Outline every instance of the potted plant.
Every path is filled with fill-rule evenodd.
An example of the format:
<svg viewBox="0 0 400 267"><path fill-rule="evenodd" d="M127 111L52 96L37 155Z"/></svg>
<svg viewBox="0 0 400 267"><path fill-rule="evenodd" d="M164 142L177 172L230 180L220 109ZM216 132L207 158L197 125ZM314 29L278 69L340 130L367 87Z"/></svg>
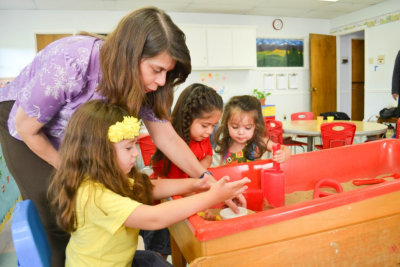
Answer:
<svg viewBox="0 0 400 267"><path fill-rule="evenodd" d="M270 95L272 94L269 92L261 91L257 89L254 89L252 93L252 95L259 99L259 100L261 103L261 105L265 105L265 98Z"/></svg>

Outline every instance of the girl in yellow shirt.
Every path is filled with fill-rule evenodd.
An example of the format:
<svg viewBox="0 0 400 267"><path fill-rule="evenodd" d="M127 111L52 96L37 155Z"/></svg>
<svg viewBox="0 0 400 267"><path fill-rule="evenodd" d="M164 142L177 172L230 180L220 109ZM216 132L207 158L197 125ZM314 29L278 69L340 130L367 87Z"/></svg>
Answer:
<svg viewBox="0 0 400 267"><path fill-rule="evenodd" d="M82 105L74 112L66 128L65 135L60 150L61 164L54 177L49 192L57 217L57 221L61 228L70 233L71 237L66 250L66 266L137 266L143 263L135 262L139 255L135 256L139 229L152 230L165 228L194 214L242 193L247 188L248 178L233 182L228 182L229 178L225 177L212 184L206 179L158 179L150 181L146 175L138 172L134 166L136 159L139 154L136 145L140 125L137 119L129 116L128 112L117 106L101 100L93 100ZM191 192L203 192L188 197L151 206L152 199L160 199L175 195L185 194ZM152 266L163 266L168 263L160 256Z"/></svg>

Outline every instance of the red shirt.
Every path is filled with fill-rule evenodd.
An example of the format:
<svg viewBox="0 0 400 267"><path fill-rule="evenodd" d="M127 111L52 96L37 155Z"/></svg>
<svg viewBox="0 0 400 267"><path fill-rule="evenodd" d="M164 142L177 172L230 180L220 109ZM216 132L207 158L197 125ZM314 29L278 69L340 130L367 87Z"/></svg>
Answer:
<svg viewBox="0 0 400 267"><path fill-rule="evenodd" d="M212 147L209 138L205 138L204 140L200 141L195 141L191 140L189 144L189 148L191 149L193 153L199 161L203 159L208 155L213 155ZM189 176L180 169L173 163L171 161L171 167L167 175L168 178L188 178ZM154 173L155 177L160 176L163 164L164 164L163 161L158 162L152 166Z"/></svg>

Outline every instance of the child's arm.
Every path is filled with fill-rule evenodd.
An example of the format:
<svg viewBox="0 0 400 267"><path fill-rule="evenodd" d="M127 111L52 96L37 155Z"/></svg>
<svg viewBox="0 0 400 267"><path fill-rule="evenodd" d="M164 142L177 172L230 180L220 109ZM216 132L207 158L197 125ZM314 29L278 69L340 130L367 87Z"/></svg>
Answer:
<svg viewBox="0 0 400 267"><path fill-rule="evenodd" d="M211 166L212 162L213 159L211 155L207 155L201 160L200 161L200 162L204 168L208 169Z"/></svg>
<svg viewBox="0 0 400 267"><path fill-rule="evenodd" d="M228 182L229 178L225 177L212 185L211 189L205 192L176 200L164 202L156 206L141 205L134 210L127 219L124 224L125 226L149 230L161 229L180 221L198 212L206 209L221 202L244 192L247 188L246 183L251 181L247 178L232 182Z"/></svg>
<svg viewBox="0 0 400 267"><path fill-rule="evenodd" d="M289 148L287 146L281 145L281 149L277 151L273 154L272 159L277 162L280 163L286 162L290 158L291 154L291 152ZM265 138L265 139L267 146L267 150L271 152L272 152L273 148L273 146L275 143L268 138Z"/></svg>
<svg viewBox="0 0 400 267"><path fill-rule="evenodd" d="M207 190L211 187L211 183L209 182L208 178L201 179L195 178L187 178L183 179L155 179L151 180L153 186L153 199L161 199L175 195L182 195L194 192L199 192Z"/></svg>

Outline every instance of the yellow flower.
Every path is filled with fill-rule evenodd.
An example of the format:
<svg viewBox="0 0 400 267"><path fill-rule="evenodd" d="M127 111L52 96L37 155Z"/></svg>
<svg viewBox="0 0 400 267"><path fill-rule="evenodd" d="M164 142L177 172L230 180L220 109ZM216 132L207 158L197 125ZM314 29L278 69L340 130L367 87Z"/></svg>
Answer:
<svg viewBox="0 0 400 267"><path fill-rule="evenodd" d="M110 141L116 143L121 141L125 139L132 139L138 136L139 134L140 127L140 123L137 118L130 116L124 116L124 117L122 122L117 122L113 125L110 126L108 132L108 137Z"/></svg>

